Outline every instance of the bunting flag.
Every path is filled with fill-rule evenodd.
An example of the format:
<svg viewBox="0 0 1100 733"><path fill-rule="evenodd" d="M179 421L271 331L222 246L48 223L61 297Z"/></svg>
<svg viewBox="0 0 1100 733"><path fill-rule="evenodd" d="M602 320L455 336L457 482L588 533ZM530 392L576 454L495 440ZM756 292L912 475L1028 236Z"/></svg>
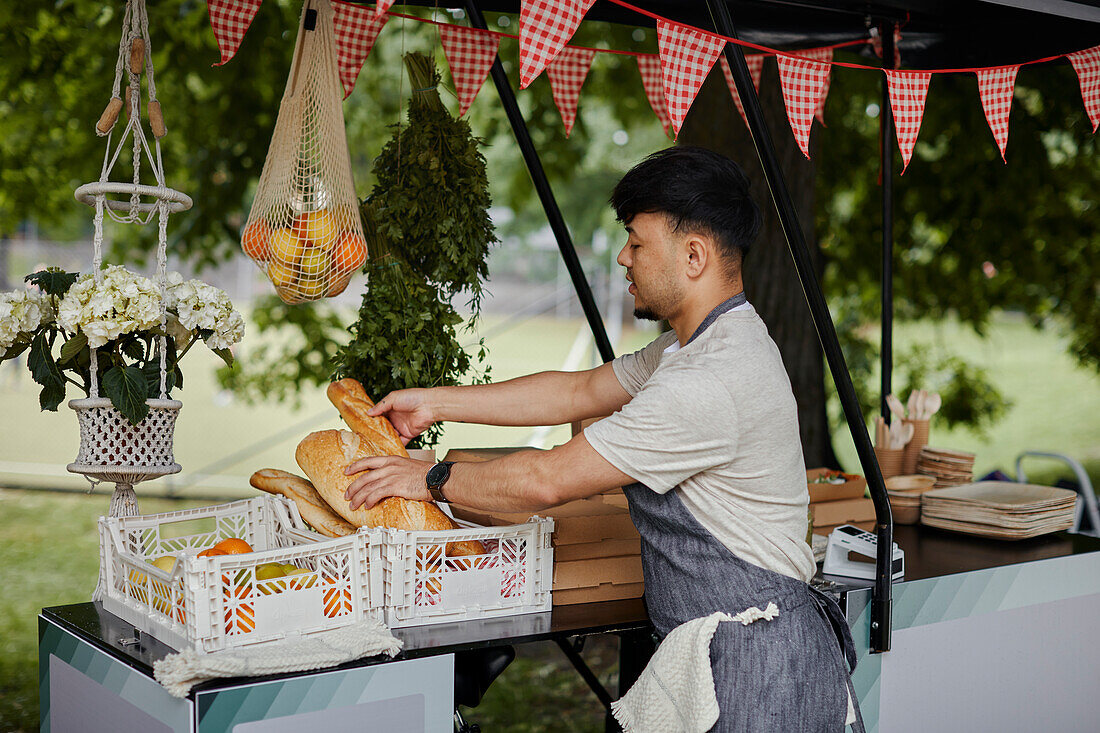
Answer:
<svg viewBox="0 0 1100 733"><path fill-rule="evenodd" d="M519 53L520 57L520 88L524 90L545 69L571 38L585 15L596 0L522 0L520 7Z"/></svg>
<svg viewBox="0 0 1100 733"><path fill-rule="evenodd" d="M333 2L332 6L334 11L333 21L334 25L337 59L341 81L345 90L345 100L352 91L362 67L389 16L372 14L367 8L342 2Z"/></svg>
<svg viewBox="0 0 1100 733"><path fill-rule="evenodd" d="M499 39L496 35L460 26L444 25L440 27L441 40L454 82L460 106L459 117L467 112L481 88L497 55Z"/></svg>
<svg viewBox="0 0 1100 733"><path fill-rule="evenodd" d="M589 72L595 52L595 50L567 47L552 61L547 70L554 101L558 109L565 127L566 138L570 136L575 120L580 91Z"/></svg>
<svg viewBox="0 0 1100 733"><path fill-rule="evenodd" d="M1003 161L1007 163L1005 155L1009 130L1009 118L1016 76L1019 69L1017 65L976 70L981 100L987 121L999 148Z"/></svg>
<svg viewBox="0 0 1100 733"><path fill-rule="evenodd" d="M651 107L667 134L670 127L670 120L667 107L667 103L662 82L661 64L658 56L650 54L638 54L636 58L645 93Z"/></svg>
<svg viewBox="0 0 1100 733"><path fill-rule="evenodd" d="M922 121L926 97L931 77L931 72L905 72L883 69L887 76L889 97L899 149L903 160L902 176L909 164Z"/></svg>
<svg viewBox="0 0 1100 733"><path fill-rule="evenodd" d="M379 17L385 14L393 4L395 0L377 0L375 11L375 17Z"/></svg>
<svg viewBox="0 0 1100 733"><path fill-rule="evenodd" d="M1094 134L1100 125L1100 46L1066 55L1078 75L1084 105L1089 118L1093 126Z"/></svg>
<svg viewBox="0 0 1100 733"><path fill-rule="evenodd" d="M831 80L831 63L833 59L833 49L829 48L820 48L818 49L810 49L793 52L798 56L806 59L823 63L828 65L824 82L815 110L815 116L822 125L825 125L823 115L826 99L830 88Z"/></svg>
<svg viewBox="0 0 1100 733"><path fill-rule="evenodd" d="M725 39L699 30L658 20L656 26L663 87L665 93L668 113L673 130L677 134L698 92L726 43Z"/></svg>
<svg viewBox="0 0 1100 733"><path fill-rule="evenodd" d="M730 68L724 54L720 54L719 60L727 85L733 99L736 108L748 127L747 119L742 101L739 94ZM760 54L744 56L755 90L759 92L760 81L764 56Z"/></svg>
<svg viewBox="0 0 1100 733"><path fill-rule="evenodd" d="M809 159L808 147L810 130L813 118L819 105L824 87L827 81L830 68L828 64L780 54L777 60L784 102L789 122L796 141L805 156Z"/></svg>
<svg viewBox="0 0 1100 733"><path fill-rule="evenodd" d="M261 4L261 0L208 0L208 12L212 28L221 53L220 61L214 64L215 67L225 64L235 55L244 36Z"/></svg>

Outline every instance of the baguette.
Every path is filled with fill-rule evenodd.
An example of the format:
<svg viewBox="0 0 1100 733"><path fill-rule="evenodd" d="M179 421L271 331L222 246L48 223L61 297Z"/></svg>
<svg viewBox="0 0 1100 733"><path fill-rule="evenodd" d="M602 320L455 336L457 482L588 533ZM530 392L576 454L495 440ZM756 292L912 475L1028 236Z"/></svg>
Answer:
<svg viewBox="0 0 1100 733"><path fill-rule="evenodd" d="M389 497L368 508L352 509L344 494L350 484L359 474L345 475L344 470L351 463L364 457L387 454L369 439L350 431L325 430L309 434L298 445L295 456L298 464L310 479L320 495L339 515L354 526L381 527L409 530L447 530L460 528L432 502L409 500L398 497ZM448 542L446 551L449 556L485 554L484 545L478 541Z"/></svg>
<svg viewBox="0 0 1100 733"><path fill-rule="evenodd" d="M353 534L357 528L334 513L312 484L302 477L277 469L261 469L251 476L250 483L253 487L272 494L281 495L295 502L303 519L319 533L328 537L340 537Z"/></svg>
<svg viewBox="0 0 1100 733"><path fill-rule="evenodd" d="M327 396L337 409L350 430L368 439L375 444L383 451L380 455L396 455L408 458L408 454L398 432L386 418L369 416L368 411L375 405L359 382L351 378L347 378L331 383L327 389Z"/></svg>

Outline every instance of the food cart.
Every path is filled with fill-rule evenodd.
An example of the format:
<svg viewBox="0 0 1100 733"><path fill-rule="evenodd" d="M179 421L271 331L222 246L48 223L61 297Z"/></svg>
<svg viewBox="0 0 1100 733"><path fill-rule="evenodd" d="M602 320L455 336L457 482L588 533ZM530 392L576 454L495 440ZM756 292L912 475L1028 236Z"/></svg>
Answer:
<svg viewBox="0 0 1100 733"><path fill-rule="evenodd" d="M723 50L733 76L875 504L878 552L874 582L836 586L861 656L854 680L868 730L927 729L934 725L983 729L1082 728L1090 718L1088 684L1100 644L1088 621L1100 606L1100 543L1090 538L1058 535L1006 546L917 527L894 527L884 485L823 296L764 122L742 47L728 42ZM520 616L398 629L405 650L393 659L364 659L321 672L205 682L183 701L170 698L151 679L151 664L170 650L92 603L46 609L40 618L43 730L66 729L62 721L81 721L84 730L117 730L119 721L132 720L145 730L276 730L351 720L377 719L380 730L446 730L452 726L454 655L466 650L543 640L557 641L606 706L611 700L567 640L597 633L617 633L622 640L619 693L629 688L652 646L641 600L596 602ZM913 46L906 55L931 65L963 57L953 34L978 18L992 26L1025 12L989 2L945 10L935 2L881 3L749 2L732 7L716 1L688 3L597 2L586 17L646 25L658 16L766 47L849 41L869 25L883 28L884 58L892 57L893 27L907 17ZM1016 27L980 50L967 48L969 66L1005 63L1003 53L1025 47L1035 58L1095 45L1099 20L1094 9L1077 2L1033 8L1026 17L1043 26ZM600 316L499 58L490 70L604 361L614 357ZM889 366L891 233L884 227L884 366ZM517 11L517 3L433 3L466 10L473 27L486 28L482 10ZM884 221L890 222L891 120L884 104ZM893 583L887 549L895 539L907 553L905 580ZM889 391L889 368L883 368L884 394Z"/></svg>

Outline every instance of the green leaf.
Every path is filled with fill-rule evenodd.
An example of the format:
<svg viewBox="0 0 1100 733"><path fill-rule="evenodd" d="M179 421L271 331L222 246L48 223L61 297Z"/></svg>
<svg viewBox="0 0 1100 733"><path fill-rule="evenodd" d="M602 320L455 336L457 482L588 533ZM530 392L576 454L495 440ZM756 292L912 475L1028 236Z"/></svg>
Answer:
<svg viewBox="0 0 1100 733"><path fill-rule="evenodd" d="M64 381L59 382L53 382L43 387L39 396L40 408L43 410L56 411L61 402L65 399L66 393L66 385Z"/></svg>
<svg viewBox="0 0 1100 733"><path fill-rule="evenodd" d="M137 361L141 361L145 359L145 348L143 343L135 337L131 336L123 340L121 344L121 350L123 354Z"/></svg>
<svg viewBox="0 0 1100 733"><path fill-rule="evenodd" d="M114 407L120 411L132 424L137 425L148 413L149 408L145 401L148 390L145 377L141 370L133 366L124 367L114 366L103 374L102 383L104 393L109 397Z"/></svg>
<svg viewBox="0 0 1100 733"><path fill-rule="evenodd" d="M141 369L147 384L147 398L152 399L158 399L160 396L160 367L159 358L155 358L148 363L144 365ZM170 394L175 385L175 376L178 366L176 370L170 370L166 375L166 396Z"/></svg>
<svg viewBox="0 0 1100 733"><path fill-rule="evenodd" d="M30 345L29 341L22 340L24 341L16 340L0 357L0 362L15 358L22 354Z"/></svg>
<svg viewBox="0 0 1100 733"><path fill-rule="evenodd" d="M213 349L213 352L223 360L227 366L232 366L234 362L234 357L230 349L226 348L220 349Z"/></svg>
<svg viewBox="0 0 1100 733"><path fill-rule="evenodd" d="M78 333L66 341L61 348L59 362L61 364L66 364L72 360L82 350L88 346L88 338L82 331Z"/></svg>
<svg viewBox="0 0 1100 733"><path fill-rule="evenodd" d="M57 268L51 267L26 276L24 280L37 286L43 291L51 295L62 297L75 282L78 278L79 273L69 273Z"/></svg>

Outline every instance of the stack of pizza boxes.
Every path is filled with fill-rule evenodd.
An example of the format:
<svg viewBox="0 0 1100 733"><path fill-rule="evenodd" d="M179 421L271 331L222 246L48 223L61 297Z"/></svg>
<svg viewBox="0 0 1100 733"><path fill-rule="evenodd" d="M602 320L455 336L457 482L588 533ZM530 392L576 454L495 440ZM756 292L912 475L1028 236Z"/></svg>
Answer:
<svg viewBox="0 0 1100 733"><path fill-rule="evenodd" d="M875 512L872 500L864 497L867 485L864 477L824 468L815 468L807 471L807 477L810 505L810 515L814 534L827 535L839 525L850 524L869 530L874 526ZM823 479L833 481L823 483Z"/></svg>
<svg viewBox="0 0 1100 733"><path fill-rule="evenodd" d="M625 497L619 488L606 493L537 512L538 516L553 517L555 524L553 536L554 562L552 597L554 606L642 597L644 589L640 551L640 537L630 518ZM532 512L490 512L452 504L451 509L455 518L487 526L511 525L526 521ZM453 449L447 453L445 460L458 462L491 460L521 448L482 448L478 449Z"/></svg>

